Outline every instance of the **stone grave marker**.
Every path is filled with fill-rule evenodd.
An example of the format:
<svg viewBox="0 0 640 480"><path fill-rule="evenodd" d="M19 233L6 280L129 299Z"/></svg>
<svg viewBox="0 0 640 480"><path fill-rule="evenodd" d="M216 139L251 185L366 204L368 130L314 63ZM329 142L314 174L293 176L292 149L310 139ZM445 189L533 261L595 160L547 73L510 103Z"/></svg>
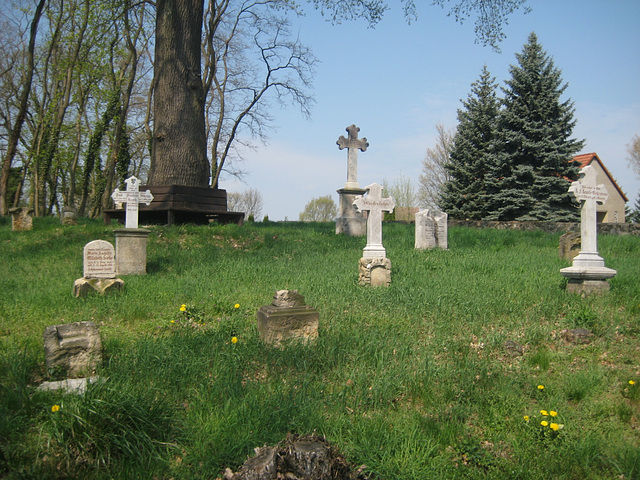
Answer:
<svg viewBox="0 0 640 480"><path fill-rule="evenodd" d="M295 290L280 290L275 293L272 305L262 306L257 313L257 327L261 340L267 344L278 347L289 341L296 341L304 343L315 340L318 335L319 314L317 310L305 304L304 297Z"/></svg>
<svg viewBox="0 0 640 480"><path fill-rule="evenodd" d="M77 211L75 207L71 205L66 206L62 209L61 216L61 225L77 225Z"/></svg>
<svg viewBox="0 0 640 480"><path fill-rule="evenodd" d="M34 212L32 208L26 207L15 207L9 209L9 213L11 214L12 218L12 231L25 231L32 230L33 226L33 220L32 216Z"/></svg>
<svg viewBox="0 0 640 480"><path fill-rule="evenodd" d="M125 220L125 228L138 228L138 220L139 204L142 203L149 205L153 199L153 196L149 190L142 192L139 191L140 181L134 175L125 180L127 186L126 191L121 191L117 189L112 193L111 197L116 204L116 208L121 208L122 203L126 203Z"/></svg>
<svg viewBox="0 0 640 480"><path fill-rule="evenodd" d="M388 286L391 281L391 262L386 256L386 251L382 243L382 228L383 212L391 213L395 207L395 202L392 197L382 198L383 187L376 183L366 186L367 195L357 197L353 204L359 212L367 212L367 242L359 263L359 284L370 284L376 286Z"/></svg>
<svg viewBox="0 0 640 480"><path fill-rule="evenodd" d="M56 377L73 378L90 376L101 363L102 359L102 347L100 335L98 328L94 322L85 321L76 323L48 326L43 333L46 366L50 376Z"/></svg>
<svg viewBox="0 0 640 480"><path fill-rule="evenodd" d="M605 266L604 259L599 256L597 249L597 216L596 203L605 203L608 198L608 193L605 186L596 184L596 170L591 166L585 166L580 172L579 180L571 183L569 190L581 204L581 248L579 253L573 260L573 266L561 269L561 274L568 279L567 291L587 295L591 293L598 293L608 291L609 287L608 279L616 275L616 271Z"/></svg>
<svg viewBox="0 0 640 480"><path fill-rule="evenodd" d="M115 250L112 244L103 240L95 240L85 245L83 252L83 277L75 281L73 291L75 297L83 297L92 291L96 291L101 294L114 290L119 290L125 283L120 279L116 278Z"/></svg>
<svg viewBox="0 0 640 480"><path fill-rule="evenodd" d="M366 232L366 222L362 214L356 211L352 205L356 197L364 194L366 191L359 186L357 178L357 162L358 150L365 152L369 145L366 138L358 139L358 133L361 128L351 125L345 129L348 133L348 137L340 136L336 143L340 150L347 149L347 180L344 187L338 190L339 198L339 212L336 222L336 234L345 234L351 236L363 236Z"/></svg>
<svg viewBox="0 0 640 480"><path fill-rule="evenodd" d="M433 212L430 208L416 213L415 220L415 249L429 249L437 247L444 249L448 249L448 214L444 212Z"/></svg>

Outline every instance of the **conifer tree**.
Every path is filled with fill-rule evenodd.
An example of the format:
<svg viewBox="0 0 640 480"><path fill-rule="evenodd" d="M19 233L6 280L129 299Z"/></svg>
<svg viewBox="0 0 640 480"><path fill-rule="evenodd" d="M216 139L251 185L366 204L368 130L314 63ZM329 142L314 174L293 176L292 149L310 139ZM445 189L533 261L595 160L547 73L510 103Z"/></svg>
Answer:
<svg viewBox="0 0 640 480"><path fill-rule="evenodd" d="M496 154L490 177L486 219L497 220L531 220L572 221L578 218L577 205L568 192L569 182L577 179L579 168L570 161L585 143L571 138L575 124L573 103L570 99L565 101L560 100L568 85L561 79L561 71L555 67L553 61L542 48L535 33L531 33L521 53L516 55L519 64L510 66L511 79L505 82L503 105L496 134Z"/></svg>
<svg viewBox="0 0 640 480"><path fill-rule="evenodd" d="M450 162L444 167L449 171L450 179L445 183L438 206L455 219L482 219L485 213L486 189L485 177L492 161L495 130L500 105L496 95L495 77L491 77L485 64L479 79L471 85L471 92L466 101L463 101L463 108L458 110L458 125L450 155Z"/></svg>

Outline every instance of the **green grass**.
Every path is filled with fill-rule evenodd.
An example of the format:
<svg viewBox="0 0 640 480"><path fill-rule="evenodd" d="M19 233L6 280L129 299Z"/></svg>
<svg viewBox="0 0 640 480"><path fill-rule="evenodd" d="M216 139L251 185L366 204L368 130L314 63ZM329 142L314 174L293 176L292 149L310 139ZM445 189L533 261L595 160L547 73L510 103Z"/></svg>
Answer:
<svg viewBox="0 0 640 480"><path fill-rule="evenodd" d="M630 479L640 477L640 367L637 347L640 334L640 238L627 236L600 236L598 249L609 267L619 270L607 295L584 298L567 294L559 270L566 265L557 257L558 236L544 233L451 228L448 250L415 251L412 225L384 224L384 243L392 263L392 285L384 289L358 286L356 269L366 239L336 236L332 224L273 223L224 226L151 227L148 249L148 276L125 276L125 291L104 297L72 298L73 281L82 275L82 247L92 239L114 240L113 227L85 219L77 226L64 228L54 219L35 219L34 231L13 233L7 220L0 220L0 478L84 478L215 479L228 467L235 469L260 445L277 443L289 433L322 433L356 465L366 465L369 473L380 479L494 478L499 479ZM98 323L103 338L104 362L98 374L109 379L81 396L36 391L34 387L47 378L42 341L45 326L87 320ZM255 314L280 289L297 289L320 314L320 336L313 345L272 349L259 342ZM596 335L589 345L565 344L562 329L589 328ZM561 431L542 427L540 410L557 410ZM504 344L510 340L522 346L523 355L512 356Z"/></svg>

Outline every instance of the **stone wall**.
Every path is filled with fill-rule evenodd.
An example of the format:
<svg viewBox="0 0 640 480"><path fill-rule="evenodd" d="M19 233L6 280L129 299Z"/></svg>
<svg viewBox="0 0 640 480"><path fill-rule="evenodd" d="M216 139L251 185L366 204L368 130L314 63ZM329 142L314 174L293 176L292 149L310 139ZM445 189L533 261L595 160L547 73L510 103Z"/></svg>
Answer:
<svg viewBox="0 0 640 480"><path fill-rule="evenodd" d="M540 230L550 233L580 232L580 222L556 222L534 221L527 222L507 221L495 221L455 220L449 219L448 224L449 227L462 226L476 228L492 228L502 230L521 230L525 231ZM640 224L634 223L598 223L597 228L599 234L629 235L640 236Z"/></svg>

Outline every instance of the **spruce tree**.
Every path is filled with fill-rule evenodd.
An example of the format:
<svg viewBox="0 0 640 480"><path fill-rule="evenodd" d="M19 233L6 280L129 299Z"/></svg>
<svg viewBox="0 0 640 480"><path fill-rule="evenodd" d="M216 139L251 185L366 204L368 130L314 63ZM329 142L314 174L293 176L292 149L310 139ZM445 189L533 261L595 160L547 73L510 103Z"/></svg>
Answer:
<svg viewBox="0 0 640 480"><path fill-rule="evenodd" d="M561 79L561 71L555 67L553 61L542 48L535 33L531 33L521 53L516 55L519 64L510 66L511 79L505 82L507 87L502 89L505 95L496 133L496 152L489 183L486 219L527 221L531 220L572 221L578 218L577 205L568 192L569 181L577 180L579 168L570 161L585 143L571 138L575 124L573 102L560 100L568 85Z"/></svg>
<svg viewBox="0 0 640 480"><path fill-rule="evenodd" d="M449 171L450 179L445 183L438 206L455 219L480 219L484 216L486 193L485 177L492 160L495 128L500 106L496 94L495 77L491 77L485 64L479 79L471 85L471 92L466 101L462 102L464 108L458 110L458 124L450 154L450 162L444 166Z"/></svg>

